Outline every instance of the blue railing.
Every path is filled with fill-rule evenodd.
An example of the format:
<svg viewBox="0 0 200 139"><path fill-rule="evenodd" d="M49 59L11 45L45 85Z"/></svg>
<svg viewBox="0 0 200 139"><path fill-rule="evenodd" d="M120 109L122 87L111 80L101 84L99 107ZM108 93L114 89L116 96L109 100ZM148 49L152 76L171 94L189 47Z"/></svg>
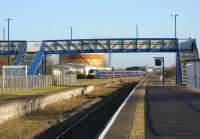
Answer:
<svg viewBox="0 0 200 139"><path fill-rule="evenodd" d="M21 63L19 62L23 59L23 55L26 53L27 47L27 46L25 43L24 45L20 50L15 61L13 61L12 65L17 65Z"/></svg>
<svg viewBox="0 0 200 139"><path fill-rule="evenodd" d="M45 54L44 51L44 49L43 44L40 49L36 54L34 58L31 62L29 66L28 65L28 69L27 74L29 75L33 75L37 74L37 71L42 62L42 60Z"/></svg>
<svg viewBox="0 0 200 139"><path fill-rule="evenodd" d="M176 45L177 39L173 38L122 38L111 38L109 39L83 39L63 40L43 40L43 42L45 49L45 53L48 54L61 54L80 53L119 53L140 52L176 52Z"/></svg>

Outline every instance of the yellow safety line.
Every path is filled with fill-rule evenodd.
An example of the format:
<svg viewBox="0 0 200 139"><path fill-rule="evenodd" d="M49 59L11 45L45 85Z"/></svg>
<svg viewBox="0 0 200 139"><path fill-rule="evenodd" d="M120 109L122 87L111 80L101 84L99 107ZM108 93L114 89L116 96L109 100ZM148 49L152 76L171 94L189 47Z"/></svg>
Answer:
<svg viewBox="0 0 200 139"><path fill-rule="evenodd" d="M144 90L141 89L141 91L136 92L141 94L136 94L136 97L139 97L139 99L136 106L135 114L134 114L132 126L130 134L129 139L145 139L145 114L144 110L145 112L144 107Z"/></svg>

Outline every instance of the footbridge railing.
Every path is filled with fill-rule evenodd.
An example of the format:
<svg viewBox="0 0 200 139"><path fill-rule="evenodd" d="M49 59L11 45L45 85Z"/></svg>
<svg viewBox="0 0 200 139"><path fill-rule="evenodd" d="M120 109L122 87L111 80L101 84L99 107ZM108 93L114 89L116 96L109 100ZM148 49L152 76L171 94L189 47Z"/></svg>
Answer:
<svg viewBox="0 0 200 139"><path fill-rule="evenodd" d="M20 63L21 60L22 62L23 57L27 50L27 44L23 44L25 45L22 47L21 47L16 59L12 64L13 65L19 65Z"/></svg>
<svg viewBox="0 0 200 139"><path fill-rule="evenodd" d="M28 69L27 74L30 75L35 75L36 74L38 69L42 62L43 58L45 54L43 44L38 52L37 50L35 57L33 58L35 59L33 59L28 67Z"/></svg>
<svg viewBox="0 0 200 139"><path fill-rule="evenodd" d="M44 39L43 44L45 48L45 53L48 54L56 54L77 53L118 53L137 52L176 52L177 50L177 39L171 38L141 38L137 39L133 38L123 38L119 39L113 38L115 39L84 39L64 40L45 40Z"/></svg>

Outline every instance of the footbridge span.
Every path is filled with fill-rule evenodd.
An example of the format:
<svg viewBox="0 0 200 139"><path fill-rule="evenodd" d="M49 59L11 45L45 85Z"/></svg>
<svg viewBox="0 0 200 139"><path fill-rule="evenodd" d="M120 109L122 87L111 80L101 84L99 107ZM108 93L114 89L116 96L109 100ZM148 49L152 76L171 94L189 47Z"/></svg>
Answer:
<svg viewBox="0 0 200 139"><path fill-rule="evenodd" d="M16 60L11 62L12 65L28 65L28 75L34 75L36 74L45 67L46 55L51 54L64 54L87 53L135 53L152 52L156 53L163 52L171 52L176 53L176 83L181 84L185 82L185 60L190 59L196 59L199 57L196 43L196 39L190 39L180 40L173 38L108 38L101 39L84 39L62 40L45 40L41 41L38 49L34 55L30 55L27 49L27 45L31 41L21 41L17 40L7 41L0 41L0 55L16 55Z"/></svg>

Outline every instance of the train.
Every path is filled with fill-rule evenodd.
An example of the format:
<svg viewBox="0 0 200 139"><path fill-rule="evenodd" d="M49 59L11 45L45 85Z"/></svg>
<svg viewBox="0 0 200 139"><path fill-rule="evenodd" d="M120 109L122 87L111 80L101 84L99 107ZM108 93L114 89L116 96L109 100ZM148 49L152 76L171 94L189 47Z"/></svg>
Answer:
<svg viewBox="0 0 200 139"><path fill-rule="evenodd" d="M140 77L145 75L145 72L143 71L136 71L120 70L115 70L117 71L109 70L90 70L88 74L88 78L92 79L93 78L112 78L127 77Z"/></svg>
<svg viewBox="0 0 200 139"><path fill-rule="evenodd" d="M68 63L61 66L62 65L54 65L52 68L52 73L55 75L61 74L65 74L72 73L77 74L77 78L81 79L82 78L87 78L89 73L89 71L94 70L111 70L111 68L107 67L99 67L90 65L76 64L72 63Z"/></svg>

